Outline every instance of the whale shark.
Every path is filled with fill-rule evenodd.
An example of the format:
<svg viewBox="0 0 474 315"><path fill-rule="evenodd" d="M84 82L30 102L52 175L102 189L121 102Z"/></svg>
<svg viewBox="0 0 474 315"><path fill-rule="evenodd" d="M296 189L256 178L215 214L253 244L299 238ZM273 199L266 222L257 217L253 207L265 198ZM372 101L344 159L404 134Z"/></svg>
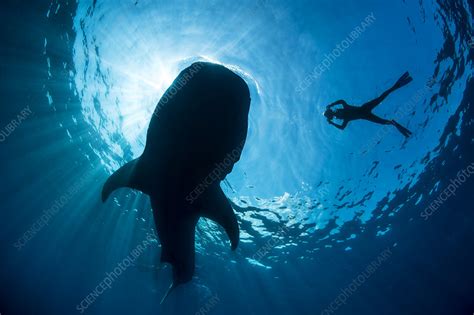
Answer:
<svg viewBox="0 0 474 315"><path fill-rule="evenodd" d="M239 225L231 204L220 187L220 183L232 170L235 163L239 160L247 137L248 117L251 99L248 85L240 76L225 66L207 62L196 62L182 70L160 99L154 111L147 131L145 148L141 156L123 165L106 180L102 190L102 201L105 202L115 189L126 187L141 191L150 197L154 221L161 246L161 263L169 263L172 267L172 282L161 303L175 287L191 280L194 274L195 264L195 228L198 220L202 217L212 220L223 228L228 236L232 251L237 248L239 240Z"/></svg>

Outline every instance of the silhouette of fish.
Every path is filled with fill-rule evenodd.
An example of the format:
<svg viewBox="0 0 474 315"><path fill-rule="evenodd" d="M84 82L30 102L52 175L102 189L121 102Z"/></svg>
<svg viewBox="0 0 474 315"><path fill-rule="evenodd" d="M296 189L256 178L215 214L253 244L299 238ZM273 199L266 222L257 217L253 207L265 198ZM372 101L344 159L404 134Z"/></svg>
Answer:
<svg viewBox="0 0 474 315"><path fill-rule="evenodd" d="M162 302L177 285L190 281L194 273L195 263L195 227L200 217L208 218L222 226L230 239L232 251L236 249L239 239L239 228L235 213L219 184L232 169L234 164L239 160L247 134L250 97L248 86L242 78L232 71L221 65L203 62L196 62L181 72L159 101L148 129L145 149L140 157L127 163L110 176L104 185L101 198L105 202L111 193L118 188L125 187L136 189L150 196L157 233L161 243L161 262L171 264L173 268L173 281Z"/></svg>

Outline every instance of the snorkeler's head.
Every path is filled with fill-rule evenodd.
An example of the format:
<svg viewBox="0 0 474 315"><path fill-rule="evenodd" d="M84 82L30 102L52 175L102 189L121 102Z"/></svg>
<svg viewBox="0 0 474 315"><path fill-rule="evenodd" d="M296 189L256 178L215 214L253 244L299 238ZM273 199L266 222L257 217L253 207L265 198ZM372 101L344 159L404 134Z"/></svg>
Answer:
<svg viewBox="0 0 474 315"><path fill-rule="evenodd" d="M326 109L324 113L324 116L328 119L332 119L334 116L334 112L330 109Z"/></svg>

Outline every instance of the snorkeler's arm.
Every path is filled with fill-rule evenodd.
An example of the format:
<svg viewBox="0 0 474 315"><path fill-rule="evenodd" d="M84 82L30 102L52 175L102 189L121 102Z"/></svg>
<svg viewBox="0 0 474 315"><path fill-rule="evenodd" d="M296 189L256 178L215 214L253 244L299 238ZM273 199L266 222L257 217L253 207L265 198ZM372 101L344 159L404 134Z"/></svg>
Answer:
<svg viewBox="0 0 474 315"><path fill-rule="evenodd" d="M341 130L344 130L347 125L349 121L348 120L344 120L341 126Z"/></svg>
<svg viewBox="0 0 474 315"><path fill-rule="evenodd" d="M343 100L339 100L335 102L330 104L326 107L328 109L336 105L343 104L341 105L345 106L348 104Z"/></svg>
<svg viewBox="0 0 474 315"><path fill-rule="evenodd" d="M328 120L329 123L341 130L344 130L348 123L347 119L346 121L345 119L341 125L339 125L337 124L332 121Z"/></svg>

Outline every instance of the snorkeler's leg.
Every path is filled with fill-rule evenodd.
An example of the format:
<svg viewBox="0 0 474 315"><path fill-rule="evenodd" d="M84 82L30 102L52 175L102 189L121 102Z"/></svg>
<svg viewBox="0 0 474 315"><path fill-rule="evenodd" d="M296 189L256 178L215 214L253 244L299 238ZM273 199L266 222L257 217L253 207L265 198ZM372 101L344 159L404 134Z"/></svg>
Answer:
<svg viewBox="0 0 474 315"><path fill-rule="evenodd" d="M365 117L363 119L379 124L385 125L389 125L393 124L392 121L384 119L372 113L370 113Z"/></svg>
<svg viewBox="0 0 474 315"><path fill-rule="evenodd" d="M399 124L394 120L387 120L379 117L374 114L370 113L365 119L372 122L385 125L392 125L397 128L397 130L401 133L406 137L409 137L412 133L407 129Z"/></svg>
<svg viewBox="0 0 474 315"><path fill-rule="evenodd" d="M402 126L394 120L392 120L392 124L406 137L408 137L412 135L412 132L406 128Z"/></svg>
<svg viewBox="0 0 474 315"><path fill-rule="evenodd" d="M397 81L393 86L384 92L379 97L364 104L361 108L365 109L366 110L371 111L385 99L389 94L398 89L404 86L409 83L413 80L409 74L408 72L405 72Z"/></svg>
<svg viewBox="0 0 474 315"><path fill-rule="evenodd" d="M389 94L395 90L393 87L382 93L379 97L368 102L362 105L361 108L362 109L367 111L370 112L384 100Z"/></svg>

